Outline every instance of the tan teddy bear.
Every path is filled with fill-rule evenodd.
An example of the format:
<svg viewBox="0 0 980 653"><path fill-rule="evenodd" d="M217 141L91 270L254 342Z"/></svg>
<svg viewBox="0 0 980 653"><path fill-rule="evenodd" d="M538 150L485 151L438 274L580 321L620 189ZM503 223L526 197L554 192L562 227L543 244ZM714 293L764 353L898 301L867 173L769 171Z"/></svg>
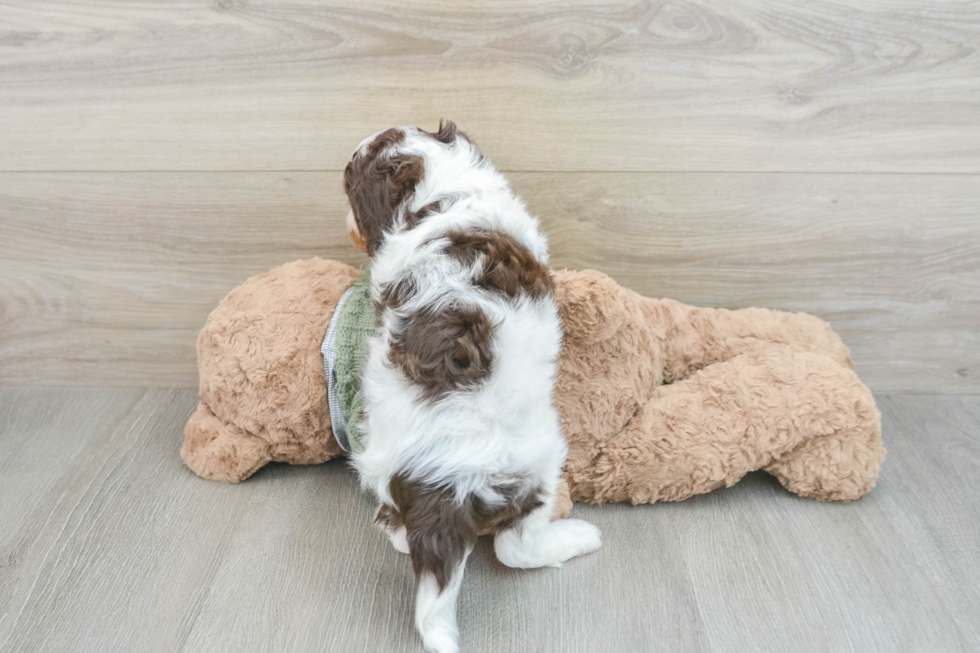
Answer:
<svg viewBox="0 0 980 653"><path fill-rule="evenodd" d="M591 503L676 501L734 483L750 471L762 469L775 476L789 491L822 501L856 499L873 488L884 453L880 438L880 417L871 394L854 373L848 350L828 325L815 317L754 308L735 311L693 307L668 299L650 299L623 288L599 271L553 272L564 332L555 397L570 448L558 514L568 515L572 500ZM209 316L197 344L201 402L187 423L181 455L190 468L202 477L227 482L241 482L269 461L312 465L344 454L331 429L321 345L339 299L359 277L358 269L335 261L310 259L287 264L250 279L230 293Z"/></svg>

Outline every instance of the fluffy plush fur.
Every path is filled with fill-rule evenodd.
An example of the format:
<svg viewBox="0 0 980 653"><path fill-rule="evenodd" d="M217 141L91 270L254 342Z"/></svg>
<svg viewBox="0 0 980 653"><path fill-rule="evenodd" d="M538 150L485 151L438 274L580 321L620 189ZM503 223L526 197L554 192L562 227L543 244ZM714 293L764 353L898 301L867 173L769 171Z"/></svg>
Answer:
<svg viewBox="0 0 980 653"><path fill-rule="evenodd" d="M180 453L187 465L203 477L230 483L245 479L269 461L306 464L325 461L344 453L332 434L320 346L340 296L358 279L359 270L338 262L313 259L292 263L256 276L229 293L212 312L197 341L200 403L185 430L186 438Z"/></svg>
<svg viewBox="0 0 980 653"><path fill-rule="evenodd" d="M885 451L881 444L880 416L871 393L855 374L849 350L826 323L810 315L753 308L735 311L692 307L673 300L645 298L596 271L556 272L556 295L565 331L555 396L569 446L566 474L572 500L592 503L676 501L738 482L749 471L762 469L773 475L790 491L821 501L851 501L873 488Z"/></svg>
<svg viewBox="0 0 980 653"><path fill-rule="evenodd" d="M416 624L427 650L439 653L457 651L455 605L465 561L481 532L494 533L496 554L502 563L518 567L552 566L601 546L598 529L578 520L551 521L567 449L552 397L562 332L547 263L547 247L537 223L503 178L470 140L446 122L436 134L409 127L388 129L363 141L345 170L344 186L350 201L352 238L366 242L371 258L371 296L375 303L379 333L368 340L368 356L360 377L365 409L359 420L365 447L352 456L363 483L381 502L378 518L399 550L409 550L418 581Z"/></svg>
<svg viewBox="0 0 980 653"><path fill-rule="evenodd" d="M676 501L736 483L745 473L764 468L792 492L820 501L852 501L873 488L885 451L881 444L880 417L871 394L854 373L848 349L826 323L812 316L752 308L735 311L694 307L672 300L641 297L596 270L553 272L555 295L564 331L554 396L569 448L557 514L567 515L573 500L587 503ZM311 259L287 264L250 279L229 294L210 315L197 341L201 402L187 424L181 454L188 466L203 478L230 483L241 482L270 461L315 465L343 455L330 427L320 346L339 296L358 278L357 269L334 261Z"/></svg>

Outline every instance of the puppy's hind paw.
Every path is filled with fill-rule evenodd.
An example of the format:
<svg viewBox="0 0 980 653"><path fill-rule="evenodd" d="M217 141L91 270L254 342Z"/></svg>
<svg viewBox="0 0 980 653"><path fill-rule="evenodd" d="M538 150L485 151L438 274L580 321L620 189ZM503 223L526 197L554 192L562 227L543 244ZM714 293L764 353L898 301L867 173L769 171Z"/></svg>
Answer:
<svg viewBox="0 0 980 653"><path fill-rule="evenodd" d="M560 539L564 554L558 562L560 562L596 551L602 546L601 531L591 523L577 519L566 519L551 523L551 528L556 532L556 537Z"/></svg>

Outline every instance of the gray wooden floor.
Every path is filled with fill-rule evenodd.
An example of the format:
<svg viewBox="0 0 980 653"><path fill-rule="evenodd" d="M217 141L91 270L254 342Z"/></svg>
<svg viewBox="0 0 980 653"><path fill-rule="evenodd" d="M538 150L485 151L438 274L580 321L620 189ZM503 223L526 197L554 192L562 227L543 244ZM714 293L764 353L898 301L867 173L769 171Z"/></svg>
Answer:
<svg viewBox="0 0 980 653"><path fill-rule="evenodd" d="M411 618L413 579L408 558L395 553L370 522L371 503L344 462L312 467L271 466L240 486L224 486L196 478L178 459L182 425L197 401L193 389L0 389L0 651L420 651ZM605 547L558 570L514 571L497 564L486 541L471 558L460 601L463 651L976 651L980 638L980 397L880 396L888 455L877 489L850 506L819 504L791 496L764 474L752 475L736 487L674 505L577 507L574 512L603 528Z"/></svg>

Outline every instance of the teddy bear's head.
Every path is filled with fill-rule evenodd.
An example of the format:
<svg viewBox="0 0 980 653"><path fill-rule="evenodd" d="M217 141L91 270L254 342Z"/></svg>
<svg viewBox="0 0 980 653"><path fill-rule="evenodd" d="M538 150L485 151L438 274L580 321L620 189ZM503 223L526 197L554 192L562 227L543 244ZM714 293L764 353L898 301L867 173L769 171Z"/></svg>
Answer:
<svg viewBox="0 0 980 653"><path fill-rule="evenodd" d="M625 318L623 290L616 282L603 273L593 270L577 272L563 270L552 273L555 283L555 295L566 338L588 343L600 342L611 338L621 327Z"/></svg>

